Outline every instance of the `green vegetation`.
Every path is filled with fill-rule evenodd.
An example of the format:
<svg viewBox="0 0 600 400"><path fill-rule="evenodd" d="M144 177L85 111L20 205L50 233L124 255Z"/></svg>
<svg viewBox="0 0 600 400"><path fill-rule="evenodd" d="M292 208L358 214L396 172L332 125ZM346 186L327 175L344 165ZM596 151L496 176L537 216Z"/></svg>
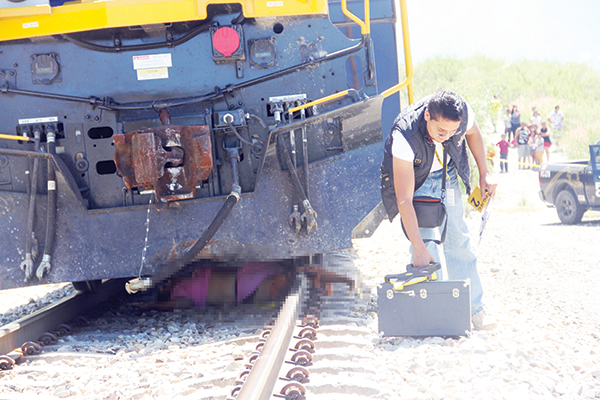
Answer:
<svg viewBox="0 0 600 400"><path fill-rule="evenodd" d="M589 157L588 145L600 140L600 74L584 64L523 60L510 63L504 60L478 55L461 59L450 57L435 57L415 66L413 84L416 100L441 88L451 89L463 95L473 108L480 126L488 143L496 139L490 135L493 131L490 103L494 95L498 96L503 106L500 112L497 131L503 131L502 118L508 106L517 105L522 113L522 119L528 122L532 106L536 106L545 121L557 104L565 116L563 138L559 144L567 159L581 159ZM402 104L408 104L404 90Z"/></svg>

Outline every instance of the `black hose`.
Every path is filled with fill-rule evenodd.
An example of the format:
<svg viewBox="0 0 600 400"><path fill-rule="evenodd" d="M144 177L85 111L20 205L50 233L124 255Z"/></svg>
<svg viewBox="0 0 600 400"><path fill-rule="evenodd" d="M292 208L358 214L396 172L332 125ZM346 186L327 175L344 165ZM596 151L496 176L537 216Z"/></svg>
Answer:
<svg viewBox="0 0 600 400"><path fill-rule="evenodd" d="M31 186L29 190L29 205L27 227L26 253L31 253L31 247L32 239L33 227L35 216L35 211L37 195L37 180L39 165L39 159L33 159L33 168L32 175L30 181Z"/></svg>
<svg viewBox="0 0 600 400"><path fill-rule="evenodd" d="M57 201L56 178L56 173L54 167L54 163L53 159L56 154L55 132L49 130L47 134L47 139L48 151L52 158L48 159L48 179L47 183L48 189L47 208L46 236L43 256L42 261L36 273L39 280L40 280L51 271L51 259L54 248L56 229Z"/></svg>
<svg viewBox="0 0 600 400"><path fill-rule="evenodd" d="M307 199L306 195L299 178L295 167L292 162L289 152L284 142L282 132L278 136L278 143L280 150L284 157L284 159L292 177L292 181L302 201L308 200Z"/></svg>
<svg viewBox="0 0 600 400"><path fill-rule="evenodd" d="M31 254L31 246L32 242L31 239L29 221L29 217L31 205L31 174L33 170L32 165L32 161L29 159L26 160L28 166L25 174L26 196L28 203L28 215L27 226L26 241L26 245L25 249L27 254Z"/></svg>
<svg viewBox="0 0 600 400"><path fill-rule="evenodd" d="M179 258L166 264L159 265L159 269L152 279L154 284L155 285L164 283L165 280L195 260L198 254L205 248L208 243L216 233L239 199L239 195L232 192L227 198L215 217L209 226L191 248Z"/></svg>
<svg viewBox="0 0 600 400"><path fill-rule="evenodd" d="M106 46L100 45L82 40L80 39L78 34L67 34L63 35L64 38L72 43L87 49L100 52L117 53L128 51L138 51L155 49L167 47L172 48L180 45L190 40L199 34L208 30L213 24L210 19L208 22L190 30L188 33L181 37L170 41L147 43L136 45Z"/></svg>
<svg viewBox="0 0 600 400"><path fill-rule="evenodd" d="M301 128L302 132L302 142L303 158L304 180L304 185L305 193L308 199L310 199L309 182L309 163L308 150L306 130L306 125ZM305 110L300 110L303 111Z"/></svg>
<svg viewBox="0 0 600 400"><path fill-rule="evenodd" d="M233 132L238 139L245 144L251 147L251 148L256 146L255 144L243 138L238 132L236 128L232 123L231 121L226 121L229 127Z"/></svg>
<svg viewBox="0 0 600 400"><path fill-rule="evenodd" d="M37 195L37 180L39 164L39 159L35 158L33 161L33 168L32 175L30 179L31 183L31 187L29 195L29 205L27 221L26 237L26 254L31 254L32 242L33 227L35 216L35 211ZM26 278L31 278L31 276L26 276Z"/></svg>
<svg viewBox="0 0 600 400"><path fill-rule="evenodd" d="M279 133L277 139L280 151L282 152L293 182L297 192L301 197L305 210L305 211L301 216L302 221L306 221L307 233L310 233L311 229L317 227L317 213L312 207L306 193L303 188L295 166L292 162L287 148L283 140L283 133Z"/></svg>
<svg viewBox="0 0 600 400"><path fill-rule="evenodd" d="M46 231L46 241L44 251L44 255L48 255L51 256L53 251L55 239L56 225L57 203L56 176L53 161L49 159L48 162L48 211Z"/></svg>
<svg viewBox="0 0 600 400"><path fill-rule="evenodd" d="M34 158L32 176L30 176L27 183L29 188L28 191L28 209L26 233L26 252L25 259L21 264L21 268L25 273L25 282L32 278L34 272L33 269L35 258L32 253L33 239L33 231L37 194L37 181L39 165L39 158ZM40 143L41 131L37 125L34 129L35 152L41 151L39 145Z"/></svg>
<svg viewBox="0 0 600 400"><path fill-rule="evenodd" d="M251 118L257 120L264 129L265 129L268 133L269 129L264 120L258 116L254 114L250 113L246 114Z"/></svg>
<svg viewBox="0 0 600 400"><path fill-rule="evenodd" d="M239 161L239 149L228 149L227 160L231 163L233 184L231 193L227 197L224 203L208 227L192 247L184 254L179 258L168 263L164 263L158 266L156 273L152 278L154 285L162 285L166 279L173 275L195 260L198 254L205 248L208 243L216 233L233 208L240 198L241 188L239 185L239 180L237 164Z"/></svg>
<svg viewBox="0 0 600 400"><path fill-rule="evenodd" d="M256 143L253 142L254 146L252 147L253 155L258 158L262 153L264 149L264 143L259 135L255 134L256 135L252 135L253 140L256 139ZM247 113L246 116L257 121L262 127L266 132L266 140L270 139L269 138L270 132L269 128L263 119L256 115L251 113Z"/></svg>

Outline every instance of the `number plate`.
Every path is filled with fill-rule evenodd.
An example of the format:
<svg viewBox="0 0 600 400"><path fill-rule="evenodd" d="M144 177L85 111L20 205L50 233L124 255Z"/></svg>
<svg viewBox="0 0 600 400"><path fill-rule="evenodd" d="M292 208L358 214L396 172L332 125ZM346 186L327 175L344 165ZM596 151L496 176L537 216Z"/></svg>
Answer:
<svg viewBox="0 0 600 400"><path fill-rule="evenodd" d="M481 190L478 184L472 191L470 196L468 200L468 203L476 209L477 211L482 212L485 207L489 201L490 197L487 193L483 199L482 200L481 194Z"/></svg>

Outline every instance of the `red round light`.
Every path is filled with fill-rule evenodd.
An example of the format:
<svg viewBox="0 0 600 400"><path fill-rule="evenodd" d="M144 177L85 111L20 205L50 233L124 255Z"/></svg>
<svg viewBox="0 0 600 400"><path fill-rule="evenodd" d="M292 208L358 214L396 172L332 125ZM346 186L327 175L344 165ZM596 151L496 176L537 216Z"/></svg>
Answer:
<svg viewBox="0 0 600 400"><path fill-rule="evenodd" d="M240 44L240 37L237 31L230 27L221 27L214 33L212 38L213 46L215 50L226 57L231 57L234 52L239 48Z"/></svg>

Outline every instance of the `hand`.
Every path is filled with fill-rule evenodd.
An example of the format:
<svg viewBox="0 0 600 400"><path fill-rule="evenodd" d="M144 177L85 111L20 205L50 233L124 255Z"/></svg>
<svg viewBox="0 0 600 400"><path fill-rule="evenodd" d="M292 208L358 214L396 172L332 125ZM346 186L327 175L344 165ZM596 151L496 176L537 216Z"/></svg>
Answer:
<svg viewBox="0 0 600 400"><path fill-rule="evenodd" d="M483 197L485 193L486 194L490 195L492 199L493 198L495 194L496 188L498 185L497 183L493 182L493 180L490 176L488 172L480 177L480 186L482 194Z"/></svg>
<svg viewBox="0 0 600 400"><path fill-rule="evenodd" d="M413 245L413 266L417 268L422 268L428 266L430 262L435 262L434 258L424 245L418 249Z"/></svg>

